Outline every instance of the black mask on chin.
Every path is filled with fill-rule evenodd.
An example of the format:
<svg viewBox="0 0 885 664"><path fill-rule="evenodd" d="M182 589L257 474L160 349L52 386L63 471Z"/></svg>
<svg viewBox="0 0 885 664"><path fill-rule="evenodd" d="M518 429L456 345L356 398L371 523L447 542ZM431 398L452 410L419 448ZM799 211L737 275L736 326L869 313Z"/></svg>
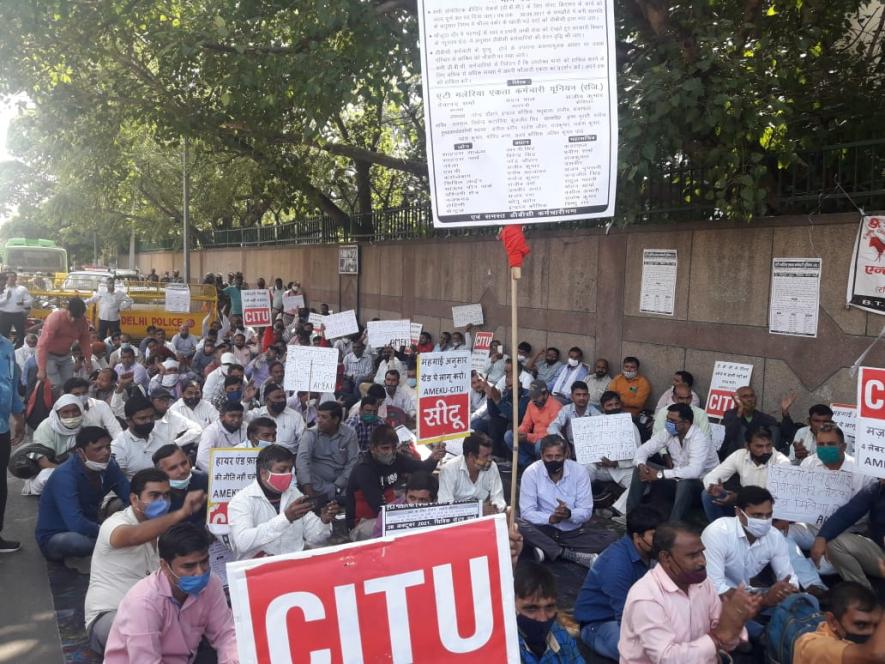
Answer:
<svg viewBox="0 0 885 664"><path fill-rule="evenodd" d="M559 461L543 461L544 465L549 475L556 474L563 470L564 464L564 460Z"/></svg>

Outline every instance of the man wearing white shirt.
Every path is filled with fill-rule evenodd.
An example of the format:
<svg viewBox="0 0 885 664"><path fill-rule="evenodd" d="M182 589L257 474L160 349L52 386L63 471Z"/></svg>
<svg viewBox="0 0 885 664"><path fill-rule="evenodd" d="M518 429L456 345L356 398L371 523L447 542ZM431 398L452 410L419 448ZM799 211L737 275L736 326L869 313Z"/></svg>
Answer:
<svg viewBox="0 0 885 664"><path fill-rule="evenodd" d="M477 417L481 418L486 416L486 402L487 398L485 389L486 381L475 369L471 374L471 385L470 396L471 418Z"/></svg>
<svg viewBox="0 0 885 664"><path fill-rule="evenodd" d="M638 449L634 462L635 468L626 504L628 512L640 503L647 484L649 488L649 500L653 505L672 504L669 520L681 521L694 503L699 501L703 487L700 479L718 465L719 459L710 437L693 424L694 416L690 406L683 404L675 404L668 407L666 430L653 436ZM647 463L650 456L667 451L672 461L672 469Z"/></svg>
<svg viewBox="0 0 885 664"><path fill-rule="evenodd" d="M73 395L79 398L82 403L83 418L81 427L94 426L103 428L108 431L112 439L121 433L122 429L111 407L107 402L89 397L90 382L85 379L76 377L66 381L62 388L64 393Z"/></svg>
<svg viewBox="0 0 885 664"><path fill-rule="evenodd" d="M141 470L154 467L152 456L165 442L157 439L154 434L155 409L145 396L137 395L126 400L125 412L128 428L115 437L112 441L111 449L114 457L123 472L131 479L134 474Z"/></svg>
<svg viewBox="0 0 885 664"><path fill-rule="evenodd" d="M775 582L765 584L762 605L763 609L771 609L799 589L799 582L791 563L786 539L780 532L772 528L774 499L767 489L755 486L748 486L739 490L735 503L737 516L720 518L707 526L702 535L707 566L707 574L720 596L728 595L740 586L753 587L755 578L769 565ZM762 633L763 629L761 625L752 621L746 625L751 639L756 640Z"/></svg>
<svg viewBox="0 0 885 664"><path fill-rule="evenodd" d="M25 373L25 365L29 359L36 354L37 334L30 333L25 335L24 344L15 350L15 360L23 376Z"/></svg>
<svg viewBox="0 0 885 664"><path fill-rule="evenodd" d="M562 437L550 435L541 440L540 460L530 464L523 474L519 498L520 516L517 523L527 545L533 546L536 561L564 559L591 568L598 554L614 537L608 538L611 533L592 532L587 525L593 513L593 499L590 479L585 468L567 458L567 443Z"/></svg>
<svg viewBox="0 0 885 664"><path fill-rule="evenodd" d="M686 385L691 396L689 404L694 407L700 407L700 402L699 397L692 389L694 380L693 376L690 372L684 371L677 371L674 375L672 383L672 388L664 392L659 399L655 408L655 413L674 403L678 403L682 402L677 399L676 388L681 385Z"/></svg>
<svg viewBox="0 0 885 664"><path fill-rule="evenodd" d="M128 378L127 385L129 381L138 386L146 393L150 379L144 366L136 361L135 349L131 346L126 346L121 349L120 354L120 362L113 368L119 380Z"/></svg>
<svg viewBox="0 0 885 664"><path fill-rule="evenodd" d="M153 436L164 444L175 444L183 448L196 447L201 437L203 428L169 407L174 399L173 395L164 387L156 387L150 392L150 397L156 416Z"/></svg>
<svg viewBox="0 0 885 664"><path fill-rule="evenodd" d="M331 522L338 510L336 501L328 501L318 517L313 511L315 501L311 498L301 494L293 480L294 456L289 450L279 445L269 445L260 451L256 460L257 478L233 497L228 506L231 545L238 560L253 558L259 555L275 555L302 551L306 544L315 547L325 544L331 533Z"/></svg>
<svg viewBox="0 0 885 664"><path fill-rule="evenodd" d="M197 468L205 472L209 471L210 449L215 448L234 448L246 438L247 427L243 420L243 414L244 410L242 404L238 402L226 402L221 410L220 419L214 422L204 429L201 436L197 452L196 463Z"/></svg>
<svg viewBox="0 0 885 664"><path fill-rule="evenodd" d="M386 395L384 401L384 405L388 407L392 406L400 409L410 418L414 418L416 414L416 400L413 392L400 384L400 374L396 369L392 369L386 372L384 383Z"/></svg>
<svg viewBox="0 0 885 664"><path fill-rule="evenodd" d="M213 402L223 393L224 383L225 378L230 374L231 367L239 367L233 353L227 352L222 354L220 361L220 366L213 370L206 378L203 388L203 393L208 401ZM240 370L242 375L244 371L241 366Z"/></svg>
<svg viewBox="0 0 885 664"><path fill-rule="evenodd" d="M694 394L689 386L685 384L679 384L672 389L673 402L666 405L658 409L655 414L653 428L653 434L659 433L665 429L667 415L667 407L673 403L682 403L690 406L694 415L694 425L703 431L706 435L711 435L711 430L709 420L706 412L692 403Z"/></svg>
<svg viewBox="0 0 885 664"><path fill-rule="evenodd" d="M356 394L360 385L365 382L371 382L373 379L373 359L366 351L365 345L360 339L353 342L351 351L343 355L344 375L351 383L353 388L352 392Z"/></svg>
<svg viewBox="0 0 885 664"><path fill-rule="evenodd" d="M134 301L124 292L116 290L113 278L107 280L106 292L97 291L93 296L86 300L87 305L97 303L99 320L98 337L103 338L113 331L120 332L120 311L129 309Z"/></svg>
<svg viewBox="0 0 885 664"><path fill-rule="evenodd" d="M407 369L406 365L396 357L394 349L389 345L382 350L383 357L374 376L373 382L381 385L385 384L385 378L389 371L394 370L400 375L406 374Z"/></svg>
<svg viewBox="0 0 885 664"><path fill-rule="evenodd" d="M833 413L830 407L824 404L815 404L809 410L808 425L797 430L792 439L792 443L789 447L789 456L792 463L797 466L807 459L815 456L817 433L824 424L832 422Z"/></svg>
<svg viewBox="0 0 885 664"><path fill-rule="evenodd" d="M446 463L440 471L439 478L438 502L443 503L468 500L478 500L482 502L484 514L493 514L504 511L506 504L499 472L496 464L492 459L492 441L483 434L473 434L464 438L462 455L456 460Z"/></svg>
<svg viewBox="0 0 885 664"><path fill-rule="evenodd" d="M203 430L220 417L219 412L212 404L202 398L202 390L198 381L189 381L183 386L181 398L170 405L170 410L174 411L195 423Z"/></svg>
<svg viewBox="0 0 885 664"><path fill-rule="evenodd" d="M279 385L268 383L265 388L265 406L249 412L246 418L247 423L257 418L268 418L275 422L276 428L276 435L275 442L289 449L293 454L297 452L298 442L305 429L304 420L300 414L287 406L287 399L284 389Z"/></svg>
<svg viewBox="0 0 885 664"><path fill-rule="evenodd" d="M712 522L721 517L729 517L734 514L733 507L738 492L724 489L723 485L734 476L738 476L741 487L752 486L767 487L768 468L774 464L790 464L789 458L774 449L772 430L764 426L747 433L748 440L744 449L736 450L704 477L703 482L705 489L701 495L703 507L708 520Z"/></svg>
<svg viewBox="0 0 885 664"><path fill-rule="evenodd" d="M22 347L25 334L27 312L31 309L32 298L26 287L17 284L17 274L13 270L5 274L6 285L0 293L0 334L8 338L13 327L16 333L15 344L16 349Z"/></svg>

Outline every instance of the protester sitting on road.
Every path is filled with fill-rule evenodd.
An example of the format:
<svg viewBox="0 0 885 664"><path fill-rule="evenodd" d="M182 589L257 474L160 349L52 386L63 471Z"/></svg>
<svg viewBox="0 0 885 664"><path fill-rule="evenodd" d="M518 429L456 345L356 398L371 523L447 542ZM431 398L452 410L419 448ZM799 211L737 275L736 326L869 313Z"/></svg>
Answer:
<svg viewBox="0 0 885 664"><path fill-rule="evenodd" d="M90 381L77 377L67 380L61 389L66 394L71 394L81 399L83 417L81 427L101 427L107 430L112 437L118 436L122 429L109 404L104 401L89 397Z"/></svg>
<svg viewBox="0 0 885 664"><path fill-rule="evenodd" d="M67 461L58 466L48 479L40 497L36 528L36 540L43 554L48 560L61 561L69 557L84 557L92 554L99 531L99 511L103 498L112 491L123 501L128 501L130 490L129 482L111 455L111 436L105 429L98 427L83 427L76 436L76 446Z"/></svg>
<svg viewBox="0 0 885 664"><path fill-rule="evenodd" d="M140 664L148 662L166 662L191 661L204 640L215 652L217 664L237 664L238 658L233 618L220 579L210 573L209 547L212 539L204 529L192 524L180 524L172 527L158 538L160 568L134 585L120 602L108 639L104 662L108 664Z"/></svg>
<svg viewBox="0 0 885 664"><path fill-rule="evenodd" d="M751 486L766 487L769 467L775 464L789 464L789 459L774 448L772 431L767 426L747 432L746 448L734 452L721 463L703 477L703 484L705 488L701 495L702 502L707 519L712 522L721 517L729 517L734 515L734 504L737 494L737 490L727 490L723 485L736 475L742 487Z"/></svg>
<svg viewBox="0 0 885 664"><path fill-rule="evenodd" d="M744 386L735 391L734 398L735 407L725 411L721 422L725 429L724 441L719 451L719 458L724 459L735 451L744 447L746 439L746 432L765 426L771 430L775 449L782 450L780 425L774 417L756 409L757 401L755 392L751 386Z"/></svg>
<svg viewBox="0 0 885 664"><path fill-rule="evenodd" d="M554 561L560 558L591 568L599 552L613 540L612 533L592 530L587 526L593 511L593 499L589 475L583 466L567 458L567 443L560 436L550 435L541 440L541 459L533 463L525 470L520 484L519 503L521 517L517 521L526 543L532 547L535 559L541 562L547 559Z"/></svg>
<svg viewBox="0 0 885 664"><path fill-rule="evenodd" d="M502 483L497 465L492 459L492 442L485 434L475 433L466 437L462 444L462 455L444 465L439 473L439 502L446 503L455 501L478 500L483 503L484 515L493 514L505 511L506 503Z"/></svg>
<svg viewBox="0 0 885 664"><path fill-rule="evenodd" d="M798 429L792 437L792 442L783 441L789 445L789 451L785 450L793 464L799 464L808 458L815 455L817 434L823 425L832 422L833 412L831 408L824 404L815 404L809 410L808 425ZM789 414L785 418L786 422L782 426L789 426Z"/></svg>
<svg viewBox="0 0 885 664"><path fill-rule="evenodd" d="M633 458L620 460L611 460L604 457L601 461L586 465L591 482L612 482L625 489L610 508L615 514L614 520L622 525L626 524L625 517L627 507L628 491L633 477L634 463ZM602 415L615 415L624 413L620 397L615 391L605 391L601 397ZM637 449L641 446L641 437L638 427L633 423L634 442Z"/></svg>
<svg viewBox="0 0 885 664"><path fill-rule="evenodd" d="M885 659L885 619L883 615L883 607L868 587L852 582L843 582L831 590L829 610L824 613L825 618L816 631L804 634L798 638L793 647L793 664L881 664Z"/></svg>
<svg viewBox="0 0 885 664"><path fill-rule="evenodd" d="M748 638L743 625L755 616L761 605L761 596L751 594L742 586L721 600L707 573L704 546L696 531L683 522L662 523L656 528L653 540L653 556L658 563L630 588L624 609L618 646L620 661L632 664L656 664L662 662L674 662L682 664L720 664L719 651L731 651Z"/></svg>
<svg viewBox="0 0 885 664"><path fill-rule="evenodd" d="M48 417L40 423L33 435L32 442L46 447L54 452L54 459L38 454L36 461L41 470L34 479L27 480L24 491L29 495L40 495L53 470L66 459L66 455L73 449L76 443L76 436L82 427L82 400L76 396L68 394L60 397L53 405Z"/></svg>
<svg viewBox="0 0 885 664"><path fill-rule="evenodd" d="M653 436L638 449L634 460L635 468L628 495L627 512L639 504L647 486L649 503L657 506L672 505L669 515L670 520L682 520L694 503L699 503L703 487L701 479L718 465L719 460L709 435L704 434L693 422L694 416L690 406L683 404L675 404L668 407L666 430ZM666 468L648 461L650 456L667 451L673 468Z"/></svg>
<svg viewBox="0 0 885 664"><path fill-rule="evenodd" d="M342 422L342 408L336 401L329 401L319 404L316 427L305 431L298 446L296 468L299 487L308 496L317 498L322 502L344 493L353 468L357 462L359 450L355 431Z"/></svg>
<svg viewBox="0 0 885 664"><path fill-rule="evenodd" d="M351 531L351 540L361 540L371 537L382 505L394 502L395 498L394 487L401 483L406 474L422 471L433 472L438 462L445 454L445 445L435 448L428 459L420 462L404 452L398 452L399 442L395 429L383 424L373 432L369 450L362 453L350 476L345 499L347 526Z"/></svg>
<svg viewBox="0 0 885 664"><path fill-rule="evenodd" d="M574 609L574 616L581 626L581 640L597 654L617 661L621 622L628 593L633 584L644 576L650 567L652 559L653 540L656 528L664 521L659 511L649 506L640 506L629 512L626 521L627 533L603 551L589 571L579 592Z"/></svg>
<svg viewBox="0 0 885 664"><path fill-rule="evenodd" d="M378 417L379 401L375 397L367 395L360 400L358 413L347 420L346 424L356 432L360 452L368 449L373 431L383 424L382 420Z"/></svg>
<svg viewBox="0 0 885 664"><path fill-rule="evenodd" d="M135 348L129 346L123 346L120 351L120 362L113 367L121 385L134 384L141 388L143 392L147 391L150 378L145 367L137 361Z"/></svg>
<svg viewBox="0 0 885 664"><path fill-rule="evenodd" d="M542 381L535 380L531 382L529 390L529 401L524 415L521 420L517 434L519 450L518 457L520 466L525 467L537 460L540 456L540 444L543 438L548 435L548 427L557 417L563 405L556 399L551 397L546 384ZM504 434L504 441L512 451L514 443L514 434L511 430Z"/></svg>
<svg viewBox="0 0 885 664"><path fill-rule="evenodd" d="M540 349L533 357L523 361L526 369L534 374L537 379L542 380L549 385L550 382L564 365L560 358L561 353L558 348L552 347ZM507 359L505 355L503 359Z"/></svg>
<svg viewBox="0 0 885 664"><path fill-rule="evenodd" d="M169 477L170 489L170 511L175 511L183 507L186 498L189 493L195 491L204 491L208 496L208 475L194 468L184 451L176 444L166 444L156 451L151 458L157 469L162 471ZM206 502L189 517L188 521L199 525L206 524Z"/></svg>
<svg viewBox="0 0 885 664"><path fill-rule="evenodd" d="M125 410L127 428L114 438L112 444L112 453L125 474L130 478L138 471L153 467L152 456L158 449L168 442L157 437L154 432L156 412L150 400L139 395L127 400Z"/></svg>
<svg viewBox="0 0 885 664"><path fill-rule="evenodd" d="M264 448L275 443L277 434L276 422L272 418L266 417L257 417L248 424L246 431L246 439L236 446L238 448Z"/></svg>
<svg viewBox="0 0 885 664"><path fill-rule="evenodd" d="M514 575L514 589L521 664L582 664L585 660L580 653L574 640L557 621L557 590L555 580L549 569L535 562L525 561L517 565Z"/></svg>
<svg viewBox="0 0 885 664"><path fill-rule="evenodd" d="M590 398L587 384L582 381L574 381L571 386L571 397L570 402L561 408L554 419L547 428L548 434L559 435L567 440L574 450L574 439L571 424L572 419L601 415L600 411L594 406L590 405Z"/></svg>
<svg viewBox="0 0 885 664"><path fill-rule="evenodd" d="M694 416L694 424L706 434L711 436L711 430L709 421L706 412L692 403L692 395L693 393L687 384L677 384L668 394L672 394L672 402L685 404L690 406ZM655 434L665 430L666 426L667 414L670 403L656 411L653 424L652 433Z"/></svg>
<svg viewBox="0 0 885 664"><path fill-rule="evenodd" d="M672 388L664 392L659 399L655 408L656 413L670 405L677 403L684 402L677 399L676 388L680 386L686 386L690 395L689 405L696 407L700 407L700 400L698 395L693 389L694 379L693 375L687 371L682 370L675 372L672 382Z"/></svg>
<svg viewBox="0 0 885 664"><path fill-rule="evenodd" d="M155 424L153 432L154 437L164 445L172 443L187 449L195 449L201 437L203 428L196 423L175 411L171 410L170 406L175 397L164 387L157 387L152 389L150 396L151 403L155 410Z"/></svg>
<svg viewBox="0 0 885 664"><path fill-rule="evenodd" d="M392 504L420 505L440 502L438 498L439 484L437 479L431 473L422 470L410 474L407 481L404 494L400 497L394 500ZM373 539L383 536L383 519L377 518L372 533Z"/></svg>
<svg viewBox="0 0 885 664"><path fill-rule="evenodd" d="M293 479L294 455L285 447L273 444L261 449L256 460L256 479L236 494L228 505L231 544L238 560L253 558L259 555L275 555L300 551L307 545L314 547L324 544L332 532L330 523L339 510L336 501L327 502L318 516L313 512L317 502L309 496L302 495Z"/></svg>
<svg viewBox="0 0 885 664"><path fill-rule="evenodd" d="M222 408L220 418L204 429L199 442L196 458L196 467L205 472L209 470L210 452L211 448L230 447L235 447L245 439L247 426L243 421L243 406L239 401L226 402Z"/></svg>
<svg viewBox="0 0 885 664"><path fill-rule="evenodd" d="M193 380L186 383L183 387L181 397L170 406L170 410L175 412L195 423L203 430L220 417L218 410L210 403L202 398L202 388L198 381Z"/></svg>
<svg viewBox="0 0 885 664"><path fill-rule="evenodd" d="M267 383L264 389L265 406L257 409L250 410L244 418L246 422L250 422L256 418L268 418L274 421L276 429L276 443L284 446L294 453L298 450L298 443L305 430L304 420L300 414L288 406L285 390L279 385L272 383Z"/></svg>
<svg viewBox="0 0 885 664"><path fill-rule="evenodd" d="M110 516L101 524L92 557L89 584L85 600L85 625L92 649L102 655L120 601L134 584L159 568L156 546L156 539L172 526L187 519L205 503L206 495L201 492L190 492L180 509L170 513L170 489L169 480L165 473L154 468L149 468L135 473L130 483L129 507Z"/></svg>
<svg viewBox="0 0 885 664"><path fill-rule="evenodd" d="M550 378L545 382L552 396L562 404L568 404L571 400L571 391L574 381L583 381L591 374L589 367L584 363L583 351L577 347L571 347L568 352L567 362Z"/></svg>
<svg viewBox="0 0 885 664"><path fill-rule="evenodd" d="M651 393L651 386L647 378L639 374L640 363L637 357L629 356L622 361L622 372L610 382L608 389L618 393L626 411L630 413L636 419L644 407Z"/></svg>

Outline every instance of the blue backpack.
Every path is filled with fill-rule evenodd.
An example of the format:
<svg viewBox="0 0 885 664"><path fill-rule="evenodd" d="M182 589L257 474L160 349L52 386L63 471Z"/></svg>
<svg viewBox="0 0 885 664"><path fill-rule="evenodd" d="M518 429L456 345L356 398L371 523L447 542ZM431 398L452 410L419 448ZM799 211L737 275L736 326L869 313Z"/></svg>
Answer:
<svg viewBox="0 0 885 664"><path fill-rule="evenodd" d="M767 646L767 658L769 664L793 664L793 650L796 640L802 635L816 630L825 617L821 612L818 600L812 595L805 593L796 593L783 600L773 611L771 619L766 628Z"/></svg>

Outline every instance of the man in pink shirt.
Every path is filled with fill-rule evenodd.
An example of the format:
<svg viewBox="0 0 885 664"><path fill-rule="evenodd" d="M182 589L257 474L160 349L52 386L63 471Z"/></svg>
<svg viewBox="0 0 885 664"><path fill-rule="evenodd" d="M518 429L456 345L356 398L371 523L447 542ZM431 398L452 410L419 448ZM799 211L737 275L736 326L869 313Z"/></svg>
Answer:
<svg viewBox="0 0 885 664"><path fill-rule="evenodd" d="M518 433L519 449L519 466L524 468L540 458L540 442L548 433L548 427L556 418L563 405L556 398L551 398L546 383L540 379L531 382L529 389L529 402L519 427ZM512 450L513 446L513 431L506 431L504 441Z"/></svg>
<svg viewBox="0 0 885 664"><path fill-rule="evenodd" d="M85 366L91 366L91 341L89 331L89 324L85 316L86 306L83 300L73 296L68 303L67 309L59 309L53 312L46 318L36 346L37 380L46 380L60 391L62 385L73 376L74 370L71 347L77 341L82 352Z"/></svg>
<svg viewBox="0 0 885 664"><path fill-rule="evenodd" d="M104 660L105 664L187 664L193 661L203 637L217 653L218 664L239 664L232 614L227 604L221 581L210 573L209 553L210 537L202 527L189 523L181 523L170 528L158 540L158 550L161 561L160 569L134 585L121 602L108 638Z"/></svg>
<svg viewBox="0 0 885 664"><path fill-rule="evenodd" d="M757 614L761 606L761 596L749 594L743 586L721 601L713 584L707 577L703 543L698 533L689 526L676 522L658 525L653 540L653 550L659 564L633 585L628 593L624 610L618 647L621 664L719 664L719 650L730 651L747 638L745 623Z"/></svg>

